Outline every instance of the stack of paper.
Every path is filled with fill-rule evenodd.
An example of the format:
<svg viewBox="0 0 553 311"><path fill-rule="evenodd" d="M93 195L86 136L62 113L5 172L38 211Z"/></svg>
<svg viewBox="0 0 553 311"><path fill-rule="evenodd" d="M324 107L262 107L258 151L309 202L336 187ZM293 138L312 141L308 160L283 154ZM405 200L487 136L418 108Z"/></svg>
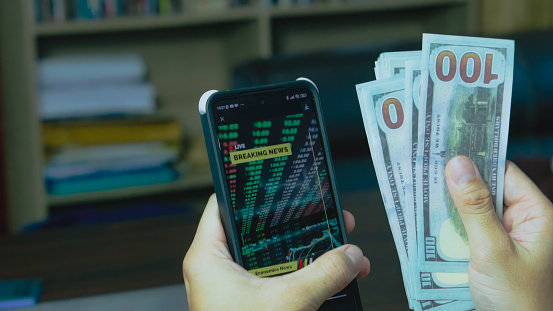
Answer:
<svg viewBox="0 0 553 311"><path fill-rule="evenodd" d="M149 114L154 112L156 108L155 100L156 90L154 86L145 81L146 73L146 65L140 56L133 54L123 54L121 55L82 56L67 56L42 59L38 64L39 98L40 116L45 120L84 117L93 117L109 115L122 115Z"/></svg>
<svg viewBox="0 0 553 311"><path fill-rule="evenodd" d="M146 81L146 64L140 56L135 54L118 54L116 55L91 55L54 57L42 59L38 66L39 88L39 110L43 121L43 138L46 162L44 169L44 174L47 191L54 195L62 195L168 182L179 177L173 166L180 156L181 132L178 122L173 119L161 119L153 115L156 111L156 88Z"/></svg>
<svg viewBox="0 0 553 311"><path fill-rule="evenodd" d="M58 195L96 191L142 185L154 184L172 181L179 175L171 166L179 159L181 135L179 124L175 121L168 119L153 120L147 119L82 121L47 123L43 125L44 142L45 146L47 161L44 168L44 172L48 193Z"/></svg>

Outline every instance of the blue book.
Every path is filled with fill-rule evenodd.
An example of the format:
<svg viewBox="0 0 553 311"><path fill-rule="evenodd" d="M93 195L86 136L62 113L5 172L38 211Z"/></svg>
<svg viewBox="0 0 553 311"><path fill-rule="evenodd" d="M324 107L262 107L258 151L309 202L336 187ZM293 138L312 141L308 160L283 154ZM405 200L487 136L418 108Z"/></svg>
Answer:
<svg viewBox="0 0 553 311"><path fill-rule="evenodd" d="M148 0L147 4L148 6L148 8L146 10L146 14L149 15L154 15L158 14L159 9L158 6L158 0Z"/></svg>
<svg viewBox="0 0 553 311"><path fill-rule="evenodd" d="M42 22L42 18L41 9L40 0L34 0L34 12L35 22L39 23Z"/></svg>
<svg viewBox="0 0 553 311"><path fill-rule="evenodd" d="M125 5L124 1L126 0L117 0L117 4L118 16L125 16L126 14L125 9Z"/></svg>
<svg viewBox="0 0 553 311"><path fill-rule="evenodd" d="M98 19L103 17L103 0L77 0L77 18L82 19Z"/></svg>
<svg viewBox="0 0 553 311"><path fill-rule="evenodd" d="M0 281L0 310L31 307L37 303L41 292L41 284L39 279L21 279L19 280Z"/></svg>
<svg viewBox="0 0 553 311"><path fill-rule="evenodd" d="M98 176L99 177L76 179L68 179L52 181L47 182L47 189L50 194L55 195L65 195L98 191L131 187L157 184L170 182L174 180L178 177L178 173L173 169L168 167L164 167L159 169L142 171L138 171L118 174Z"/></svg>

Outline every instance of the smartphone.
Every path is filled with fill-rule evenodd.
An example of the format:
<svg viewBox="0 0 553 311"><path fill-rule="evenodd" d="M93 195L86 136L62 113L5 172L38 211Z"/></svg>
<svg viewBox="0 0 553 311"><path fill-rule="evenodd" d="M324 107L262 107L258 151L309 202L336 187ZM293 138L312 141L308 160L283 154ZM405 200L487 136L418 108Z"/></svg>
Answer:
<svg viewBox="0 0 553 311"><path fill-rule="evenodd" d="M229 248L234 260L255 276L270 277L293 272L309 265L324 253L347 242L342 211L336 187L335 176L320 106L318 91L314 83L304 77L292 82L220 92L208 91L200 98L199 108L219 209ZM347 288L329 299L321 306L320 310L362 310L355 279Z"/></svg>

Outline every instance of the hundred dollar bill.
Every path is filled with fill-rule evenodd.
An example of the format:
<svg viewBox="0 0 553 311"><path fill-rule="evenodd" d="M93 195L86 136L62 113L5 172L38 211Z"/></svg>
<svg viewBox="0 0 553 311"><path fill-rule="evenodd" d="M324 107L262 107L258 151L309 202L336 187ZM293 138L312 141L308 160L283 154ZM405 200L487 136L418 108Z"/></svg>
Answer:
<svg viewBox="0 0 553 311"><path fill-rule="evenodd" d="M407 221L408 225L408 243L413 246L408 250L409 262L409 269L411 273L410 278L412 285L414 297L417 298L417 292L415 279L418 275L417 247L416 232L416 213L417 209L416 192L417 187L416 178L417 149L418 143L418 118L420 91L421 61L420 60L411 60L405 62L405 105L410 106L412 111L411 126L411 151L410 156L411 160L412 184L411 193L407 193L408 203L407 208L410 209L410 214L414 216Z"/></svg>
<svg viewBox="0 0 553 311"><path fill-rule="evenodd" d="M412 60L416 60L420 61L422 56L422 51L406 51L402 52L388 52L380 54L379 58L375 63L375 75L378 80L392 77L400 75L404 75L406 61Z"/></svg>
<svg viewBox="0 0 553 311"><path fill-rule="evenodd" d="M423 42L421 84L421 92L419 108L419 137L417 159L417 238L418 266L421 271L442 272L467 272L469 257L468 239L464 227L450 196L445 182L444 171L445 165L450 158L457 155L466 155L474 161L491 192L499 217L502 217L503 197L503 186L513 71L514 41L506 40L423 34Z"/></svg>
<svg viewBox="0 0 553 311"><path fill-rule="evenodd" d="M416 275L411 275L414 277L413 294L414 297L419 300L438 300L451 299L463 301L470 301L471 297L469 287L468 273L453 273L431 272L416 270Z"/></svg>
<svg viewBox="0 0 553 311"><path fill-rule="evenodd" d="M415 216L411 219L407 219L408 236L410 248L408 250L410 277L412 283L413 295L415 299L432 299L436 300L441 299L457 299L470 300L470 294L468 286L468 275L465 273L432 273L420 270L418 264L417 258L416 225ZM412 192L407 194L407 203L408 215L416 215L417 211L416 188L417 190L416 175L417 159L418 115L420 99L421 65L421 60L416 61L406 61L405 66L405 106L411 106L412 116L412 122L411 131L412 135L411 146L411 164L413 183ZM427 305L432 305L431 301L427 301ZM461 304L465 307L466 303Z"/></svg>
<svg viewBox="0 0 553 311"><path fill-rule="evenodd" d="M407 276L412 275L405 266L409 267L412 260L408 254L417 254L410 246L416 246L416 239L412 237L416 234L414 226L415 220L413 205L413 179L412 175L413 159L413 148L411 142L413 116L412 115L413 102L409 100L409 106L405 108L406 95L403 91L405 84L403 75L396 78L367 83L358 86L358 93L371 151L387 212L402 267L406 289L410 298L415 299L412 285L422 288L420 282L415 283ZM441 306L445 303L438 303L427 300L434 299L470 299L467 280L461 282L465 293L458 292L459 285L458 278L453 278L449 275L439 278L434 274L425 272L422 277L429 276L433 286L424 288L418 295L421 299L425 299L426 310L435 310L429 306ZM379 96L381 94L390 95L379 102L373 95ZM388 107L385 102L393 98L395 107ZM378 150L388 151L381 156L377 155ZM377 133L378 138L371 138L372 133ZM380 143L380 148L371 145ZM415 310L418 303L413 301ZM458 304L450 304L450 308ZM467 304L459 304L464 307Z"/></svg>
<svg viewBox="0 0 553 311"><path fill-rule="evenodd" d="M410 151L409 142L411 138L410 134L411 112L409 107L404 107L403 103L405 95L404 89L405 85L403 76L401 76L357 85L357 92L371 154L390 226L400 261L404 284L410 305L412 304L408 265L408 242L406 221L406 194L412 186Z"/></svg>
<svg viewBox="0 0 553 311"><path fill-rule="evenodd" d="M474 310L474 304L470 301L441 300L438 301L429 300L425 301L417 301L414 310L417 311L467 311Z"/></svg>

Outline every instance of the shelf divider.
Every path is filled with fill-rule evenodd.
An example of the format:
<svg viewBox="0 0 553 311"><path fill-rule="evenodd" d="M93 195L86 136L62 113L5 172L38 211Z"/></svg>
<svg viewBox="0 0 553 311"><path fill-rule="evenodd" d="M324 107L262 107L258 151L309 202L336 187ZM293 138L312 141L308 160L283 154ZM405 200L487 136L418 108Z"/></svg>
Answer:
<svg viewBox="0 0 553 311"><path fill-rule="evenodd" d="M192 170L180 178L172 182L162 184L148 185L116 189L85 193L66 195L48 195L48 206L54 206L73 205L77 204L94 202L112 200L133 198L151 195L156 195L181 191L187 191L212 187L213 184L209 168L198 169Z"/></svg>
<svg viewBox="0 0 553 311"><path fill-rule="evenodd" d="M8 229L11 233L20 231L24 225L47 218L46 200L42 177L42 141L36 104L36 79L35 75L36 53L36 42L32 35L34 21L30 5L31 1L0 1L0 24L1 70L4 98L3 120L0 121L4 127L6 137L5 172L8 203Z"/></svg>

